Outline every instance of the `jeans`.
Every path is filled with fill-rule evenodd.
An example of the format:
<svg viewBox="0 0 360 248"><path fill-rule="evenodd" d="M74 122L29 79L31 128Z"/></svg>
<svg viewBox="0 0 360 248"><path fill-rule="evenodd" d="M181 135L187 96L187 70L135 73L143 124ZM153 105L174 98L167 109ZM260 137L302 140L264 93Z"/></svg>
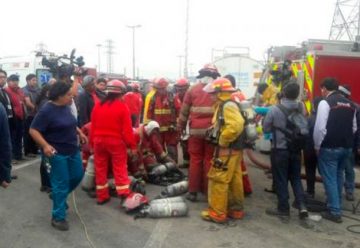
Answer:
<svg viewBox="0 0 360 248"><path fill-rule="evenodd" d="M12 121L12 126L10 126L10 130L12 145L13 151L12 149L13 155L13 159L19 160L22 159L23 155L22 150L23 146L24 126L24 121L20 119L15 117L13 123Z"/></svg>
<svg viewBox="0 0 360 248"><path fill-rule="evenodd" d="M351 152L347 158L345 164L345 169L344 167L345 173L345 184L344 182L345 192L351 194L355 193L354 192L355 186L355 173L354 169L355 161L355 157L354 153Z"/></svg>
<svg viewBox="0 0 360 248"><path fill-rule="evenodd" d="M301 156L300 152L298 153L291 152L285 149L272 149L272 172L276 190L278 201L278 211L288 213L290 208L288 202L289 198L288 187L288 181L290 181L295 198L296 205L300 207L304 206L304 193L303 188L301 182Z"/></svg>
<svg viewBox="0 0 360 248"><path fill-rule="evenodd" d="M38 153L38 148L35 142L32 138L30 134L29 135L29 130L32 122L34 118L33 116L29 116L25 119L24 126L24 151L25 155L28 155L29 153L36 154Z"/></svg>
<svg viewBox="0 0 360 248"><path fill-rule="evenodd" d="M66 201L68 196L77 186L81 181L84 174L81 157L79 150L75 154L71 155L65 155L57 154L53 156L49 159L51 166L50 178L52 189L53 206L52 215L53 219L60 221L66 219Z"/></svg>
<svg viewBox="0 0 360 248"><path fill-rule="evenodd" d="M319 172L322 177L326 195L327 197L327 206L331 214L337 215L341 215L341 203L344 172L345 165L348 158L353 149L350 148L321 148L319 152L318 161Z"/></svg>

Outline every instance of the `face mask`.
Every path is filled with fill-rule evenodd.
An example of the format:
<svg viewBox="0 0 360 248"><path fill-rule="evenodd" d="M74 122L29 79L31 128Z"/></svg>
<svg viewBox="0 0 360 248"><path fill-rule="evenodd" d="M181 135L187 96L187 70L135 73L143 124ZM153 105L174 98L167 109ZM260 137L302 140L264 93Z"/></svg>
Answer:
<svg viewBox="0 0 360 248"><path fill-rule="evenodd" d="M200 80L202 83L209 84L213 82L215 80L211 77L206 76L206 77L201 78Z"/></svg>

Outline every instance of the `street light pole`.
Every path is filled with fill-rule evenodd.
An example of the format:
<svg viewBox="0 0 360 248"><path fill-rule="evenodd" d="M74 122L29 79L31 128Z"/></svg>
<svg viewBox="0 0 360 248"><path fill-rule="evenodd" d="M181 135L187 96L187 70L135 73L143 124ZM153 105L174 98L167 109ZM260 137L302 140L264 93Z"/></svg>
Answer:
<svg viewBox="0 0 360 248"><path fill-rule="evenodd" d="M140 28L142 26L140 25L128 25L127 27L132 29L133 35L132 41L133 51L133 78L134 80L136 76L135 65L135 30L136 28Z"/></svg>
<svg viewBox="0 0 360 248"><path fill-rule="evenodd" d="M181 55L176 56L179 58L179 78L183 77L182 76L182 58L185 56Z"/></svg>
<svg viewBox="0 0 360 248"><path fill-rule="evenodd" d="M95 45L98 47L98 71L99 75L101 71L100 65L101 67L101 55L100 50L102 45L100 44Z"/></svg>

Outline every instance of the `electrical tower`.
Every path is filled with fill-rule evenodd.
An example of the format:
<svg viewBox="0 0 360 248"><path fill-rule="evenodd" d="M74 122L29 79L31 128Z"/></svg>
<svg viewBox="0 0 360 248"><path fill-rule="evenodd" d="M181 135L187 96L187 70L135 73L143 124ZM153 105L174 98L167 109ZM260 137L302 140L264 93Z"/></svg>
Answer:
<svg viewBox="0 0 360 248"><path fill-rule="evenodd" d="M105 45L107 58L107 73L112 73L113 71L113 60L114 48L113 41L110 39L109 39L105 41Z"/></svg>
<svg viewBox="0 0 360 248"><path fill-rule="evenodd" d="M360 17L359 19L360 11L360 0L337 0L329 37L330 40L346 40L355 41L360 42Z"/></svg>

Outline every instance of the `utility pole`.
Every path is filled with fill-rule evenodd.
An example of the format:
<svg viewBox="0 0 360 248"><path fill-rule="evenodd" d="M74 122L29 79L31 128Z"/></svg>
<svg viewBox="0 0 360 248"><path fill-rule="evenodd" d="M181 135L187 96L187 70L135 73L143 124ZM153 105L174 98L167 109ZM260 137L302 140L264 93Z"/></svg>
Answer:
<svg viewBox="0 0 360 248"><path fill-rule="evenodd" d="M176 56L179 58L179 78L183 77L182 76L182 58L185 56L181 55Z"/></svg>
<svg viewBox="0 0 360 248"><path fill-rule="evenodd" d="M101 70L101 49L102 45L100 44L95 45L97 46L98 50L98 74L100 74Z"/></svg>
<svg viewBox="0 0 360 248"><path fill-rule="evenodd" d="M188 44L189 36L189 7L189 0L186 0L186 16L185 33L185 42L184 59L184 77L188 78Z"/></svg>
<svg viewBox="0 0 360 248"><path fill-rule="evenodd" d="M114 53L114 48L113 41L110 39L109 39L105 41L105 45L107 57L107 73L112 73L113 71L113 61L112 56Z"/></svg>
<svg viewBox="0 0 360 248"><path fill-rule="evenodd" d="M135 62L135 30L136 28L140 28L142 26L140 25L128 25L127 27L131 29L132 29L132 33L133 37L132 38L133 54L133 67L132 65L133 69L132 71L133 73L133 79L137 78L136 77Z"/></svg>
<svg viewBox="0 0 360 248"><path fill-rule="evenodd" d="M359 19L360 11L360 0L337 0L334 13L330 32L329 37L330 40L341 40L360 41L360 17Z"/></svg>

